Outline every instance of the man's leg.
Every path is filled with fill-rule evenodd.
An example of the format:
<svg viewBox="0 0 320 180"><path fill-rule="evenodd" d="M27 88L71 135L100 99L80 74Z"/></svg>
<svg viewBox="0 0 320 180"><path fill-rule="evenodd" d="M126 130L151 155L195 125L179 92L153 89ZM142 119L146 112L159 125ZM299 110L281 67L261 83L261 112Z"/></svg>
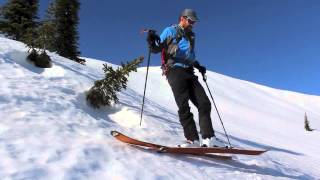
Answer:
<svg viewBox="0 0 320 180"><path fill-rule="evenodd" d="M184 69L180 68L172 68L169 73L167 77L169 83L173 92L174 97L179 110L178 111L180 122L183 128L186 139L193 141L195 140L199 140L198 132L197 131L195 122L193 118L193 114L190 111L190 107L188 102L190 98L189 95L190 82L190 78L188 80L188 76L190 77L190 75L188 75Z"/></svg>
<svg viewBox="0 0 320 180"><path fill-rule="evenodd" d="M199 115L199 119L200 131L203 139L204 138L209 138L214 136L214 132L211 119L211 105L210 101L203 88L196 77L194 77L190 88L190 99L194 105L198 108Z"/></svg>

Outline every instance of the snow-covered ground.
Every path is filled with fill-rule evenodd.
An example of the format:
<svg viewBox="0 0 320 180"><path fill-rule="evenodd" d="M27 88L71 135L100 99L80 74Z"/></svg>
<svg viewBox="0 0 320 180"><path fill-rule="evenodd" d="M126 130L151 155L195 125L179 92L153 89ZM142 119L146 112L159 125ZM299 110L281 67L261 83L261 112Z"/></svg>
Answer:
<svg viewBox="0 0 320 180"><path fill-rule="evenodd" d="M118 130L128 135L143 140L166 145L175 145L184 141L182 129L178 121L177 110L170 88L159 67L151 67L146 96L146 101L142 126L140 126L140 113L146 68L139 68L137 73L131 73L127 89L119 93L120 103L112 107L93 109L86 104L85 94L95 81L103 77L102 66L105 62L87 58L86 67L52 53L49 54L53 60L53 67L49 69L39 69L26 61L27 49L22 43L0 37L0 179L127 179L197 179L320 179L320 173L320 110L320 97L275 89L236 79L212 72L208 72L208 81L233 146L256 149L269 149L270 151L260 156L249 156L237 155L227 161L201 157L160 154L127 145L115 140L110 134L110 130ZM213 108L212 115L214 127L219 138L226 140L216 113ZM319 129L308 133L304 129L304 116L306 112L312 128ZM196 109L192 105L192 110L197 118Z"/></svg>

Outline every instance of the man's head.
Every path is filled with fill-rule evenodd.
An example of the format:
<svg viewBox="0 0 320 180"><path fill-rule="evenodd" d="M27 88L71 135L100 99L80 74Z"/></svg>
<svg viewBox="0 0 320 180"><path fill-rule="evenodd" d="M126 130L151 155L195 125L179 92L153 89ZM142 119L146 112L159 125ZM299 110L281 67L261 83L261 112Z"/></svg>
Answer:
<svg viewBox="0 0 320 180"><path fill-rule="evenodd" d="M200 20L198 18L195 11L191 9L184 9L180 15L179 24L181 26L184 28L190 28L190 30L195 23L196 22Z"/></svg>

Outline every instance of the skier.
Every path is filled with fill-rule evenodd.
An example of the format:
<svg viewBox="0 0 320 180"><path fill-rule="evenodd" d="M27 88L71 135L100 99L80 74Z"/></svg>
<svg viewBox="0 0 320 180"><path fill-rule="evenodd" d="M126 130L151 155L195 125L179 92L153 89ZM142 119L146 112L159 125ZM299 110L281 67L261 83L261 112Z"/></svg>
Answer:
<svg viewBox="0 0 320 180"><path fill-rule="evenodd" d="M203 66L196 60L194 48L195 44L195 35L192 30L195 23L199 20L194 10L190 9L184 9L179 17L179 24L170 26L164 29L160 36L157 35L154 30L149 30L147 39L149 47L152 53L161 53L163 74L167 77L168 82L172 90L178 109L179 120L183 128L186 141L184 144L179 145L179 147L212 147L216 146L221 147L225 147L224 143L215 137L215 135L210 116L211 112L211 103L203 88L199 82L197 77L194 73L194 68L198 69L200 73L204 76L206 72L206 68ZM190 111L189 100L197 107L199 114L200 133L203 138L200 144L199 137L193 115Z"/></svg>

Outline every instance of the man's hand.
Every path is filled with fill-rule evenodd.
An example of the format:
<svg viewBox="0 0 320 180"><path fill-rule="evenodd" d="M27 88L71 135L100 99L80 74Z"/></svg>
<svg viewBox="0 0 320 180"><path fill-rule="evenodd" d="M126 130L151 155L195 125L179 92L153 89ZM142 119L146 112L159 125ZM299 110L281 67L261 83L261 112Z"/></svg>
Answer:
<svg viewBox="0 0 320 180"><path fill-rule="evenodd" d="M200 65L198 61L196 61L191 65L196 68L197 68L202 75L205 75L206 73L206 68L205 67Z"/></svg>
<svg viewBox="0 0 320 180"><path fill-rule="evenodd" d="M160 44L160 37L157 35L155 30L149 30L148 32L147 41L150 48L154 47Z"/></svg>
<svg viewBox="0 0 320 180"><path fill-rule="evenodd" d="M204 66L200 66L197 68L202 75L205 75L206 73L206 68Z"/></svg>

